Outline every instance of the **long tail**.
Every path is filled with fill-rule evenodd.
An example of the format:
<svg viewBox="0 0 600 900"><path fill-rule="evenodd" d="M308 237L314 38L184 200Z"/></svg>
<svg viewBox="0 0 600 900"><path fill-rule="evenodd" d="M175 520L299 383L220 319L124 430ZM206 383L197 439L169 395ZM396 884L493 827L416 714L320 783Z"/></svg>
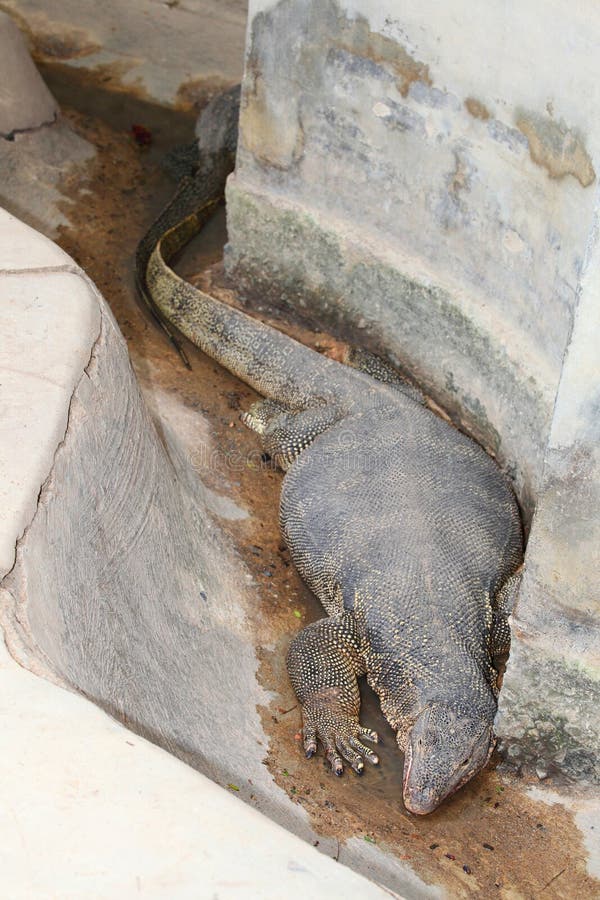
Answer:
<svg viewBox="0 0 600 900"><path fill-rule="evenodd" d="M165 332L180 355L185 365L190 369L190 364L182 347L173 332L168 321L154 302L147 281L147 270L149 259L162 236L176 225L188 223L187 230L181 229L181 247L185 245L202 227L223 200L226 178L233 169L233 156L227 155L210 161L202 160L202 169L206 169L206 178L204 172L184 177L180 182L175 194L155 221L137 247L135 262L135 273L138 292L153 316Z"/></svg>
<svg viewBox="0 0 600 900"><path fill-rule="evenodd" d="M174 273L167 263L201 227L206 218L204 209L192 214L164 233L151 253L146 272L146 287L152 303L165 320L211 357L264 396L275 399L293 409L301 409L316 403L338 400L348 379L348 369L340 363L327 358L267 325L193 287Z"/></svg>
<svg viewBox="0 0 600 900"><path fill-rule="evenodd" d="M337 398L348 388L348 368L326 358L277 331L197 290L174 273L168 263L204 225L223 198L226 180L234 165L239 107L239 88L233 88L211 101L201 116L197 171L182 180L174 197L141 241L136 254L136 278L140 293L188 365L185 355L173 332L174 327L213 358L262 394L296 409Z"/></svg>
<svg viewBox="0 0 600 900"><path fill-rule="evenodd" d="M138 291L151 313L166 333L188 368L189 363L181 345L175 336L168 322L154 303L146 281L147 266L152 252L163 234L188 217L195 216L194 227L198 231L224 197L226 179L234 167L237 143L240 95L240 85L236 85L215 97L204 109L198 122L198 138L194 143L171 152L168 158L168 169L182 176L176 192L137 246L135 262L136 283Z"/></svg>

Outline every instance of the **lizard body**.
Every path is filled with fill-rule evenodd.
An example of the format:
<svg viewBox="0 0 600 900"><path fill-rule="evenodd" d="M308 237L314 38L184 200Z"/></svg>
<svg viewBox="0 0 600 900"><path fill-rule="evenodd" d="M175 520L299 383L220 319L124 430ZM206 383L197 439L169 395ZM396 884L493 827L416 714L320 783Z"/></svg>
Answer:
<svg viewBox="0 0 600 900"><path fill-rule="evenodd" d="M427 814L484 766L494 746L493 724L498 692L494 657L507 649L507 617L519 577L522 549L521 521L513 492L497 465L476 443L428 410L421 393L368 354L356 353L351 367L327 358L262 323L192 287L173 272L168 262L200 227L212 203L221 196L231 159L217 150L206 154L192 183L193 208L179 201L155 227L138 258L138 278L149 302L157 308L161 318L265 397L242 417L261 436L265 449L285 472L280 509L281 529L294 563L327 612L327 617L306 627L291 641L287 667L302 708L305 755L311 757L321 740L333 771L341 775L344 759L360 774L366 759L376 764L377 756L362 740L377 741L377 734L359 724L358 676L366 674L405 754L403 796L408 810Z"/></svg>

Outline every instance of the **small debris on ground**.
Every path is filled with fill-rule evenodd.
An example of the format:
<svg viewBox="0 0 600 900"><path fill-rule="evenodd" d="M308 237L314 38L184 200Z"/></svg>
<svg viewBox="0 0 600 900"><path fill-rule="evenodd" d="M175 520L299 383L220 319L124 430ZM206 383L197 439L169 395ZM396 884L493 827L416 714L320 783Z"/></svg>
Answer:
<svg viewBox="0 0 600 900"><path fill-rule="evenodd" d="M131 126L131 133L136 144L140 147L149 147L152 143L153 140L151 131L143 125L139 124L135 124Z"/></svg>

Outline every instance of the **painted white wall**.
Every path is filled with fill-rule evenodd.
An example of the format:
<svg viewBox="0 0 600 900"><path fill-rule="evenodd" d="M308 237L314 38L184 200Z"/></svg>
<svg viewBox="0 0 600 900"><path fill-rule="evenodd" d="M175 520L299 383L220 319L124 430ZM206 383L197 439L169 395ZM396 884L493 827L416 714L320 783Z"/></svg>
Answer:
<svg viewBox="0 0 600 900"><path fill-rule="evenodd" d="M600 120L592 112L600 102L600 82L598 78L598 35L600 31L600 7L592 0L547 0L487 0L483 3L474 3L469 0L404 0L343 0L341 5L350 16L366 16L372 29L399 42L412 54L428 63L435 85L458 96L480 96L498 119L520 106L543 110L551 103L556 118L562 118L581 129L594 156L600 152ZM250 0L248 7L249 22L261 11L272 9L278 4L272 0Z"/></svg>

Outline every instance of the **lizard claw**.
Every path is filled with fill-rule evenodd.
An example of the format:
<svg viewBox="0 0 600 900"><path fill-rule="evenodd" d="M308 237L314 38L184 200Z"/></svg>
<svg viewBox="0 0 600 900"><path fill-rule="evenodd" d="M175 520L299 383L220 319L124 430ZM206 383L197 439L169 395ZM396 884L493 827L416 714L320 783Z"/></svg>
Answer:
<svg viewBox="0 0 600 900"><path fill-rule="evenodd" d="M328 750L326 755L331 767L332 771L337 777L341 777L343 774L343 763L342 759L338 753L335 749L331 750Z"/></svg>
<svg viewBox="0 0 600 900"><path fill-rule="evenodd" d="M370 741L374 743L382 743L378 733L371 729L362 726L358 728L360 737L366 740Z"/></svg>
<svg viewBox="0 0 600 900"><path fill-rule="evenodd" d="M314 756L317 750L317 735L316 728L311 728L305 726L303 730L305 755L308 760L313 756Z"/></svg>
<svg viewBox="0 0 600 900"><path fill-rule="evenodd" d="M333 722L329 719L325 722L314 721L314 713L305 714L305 724L303 730L305 755L307 759L315 755L317 748L317 738L321 741L325 750L325 755L331 767L332 773L339 777L343 774L345 760L358 775L363 775L365 768L365 760L374 765L379 765L379 758L375 752L364 744L359 738L377 743L379 739L377 733L370 729L362 727L359 723L349 718L339 719Z"/></svg>

